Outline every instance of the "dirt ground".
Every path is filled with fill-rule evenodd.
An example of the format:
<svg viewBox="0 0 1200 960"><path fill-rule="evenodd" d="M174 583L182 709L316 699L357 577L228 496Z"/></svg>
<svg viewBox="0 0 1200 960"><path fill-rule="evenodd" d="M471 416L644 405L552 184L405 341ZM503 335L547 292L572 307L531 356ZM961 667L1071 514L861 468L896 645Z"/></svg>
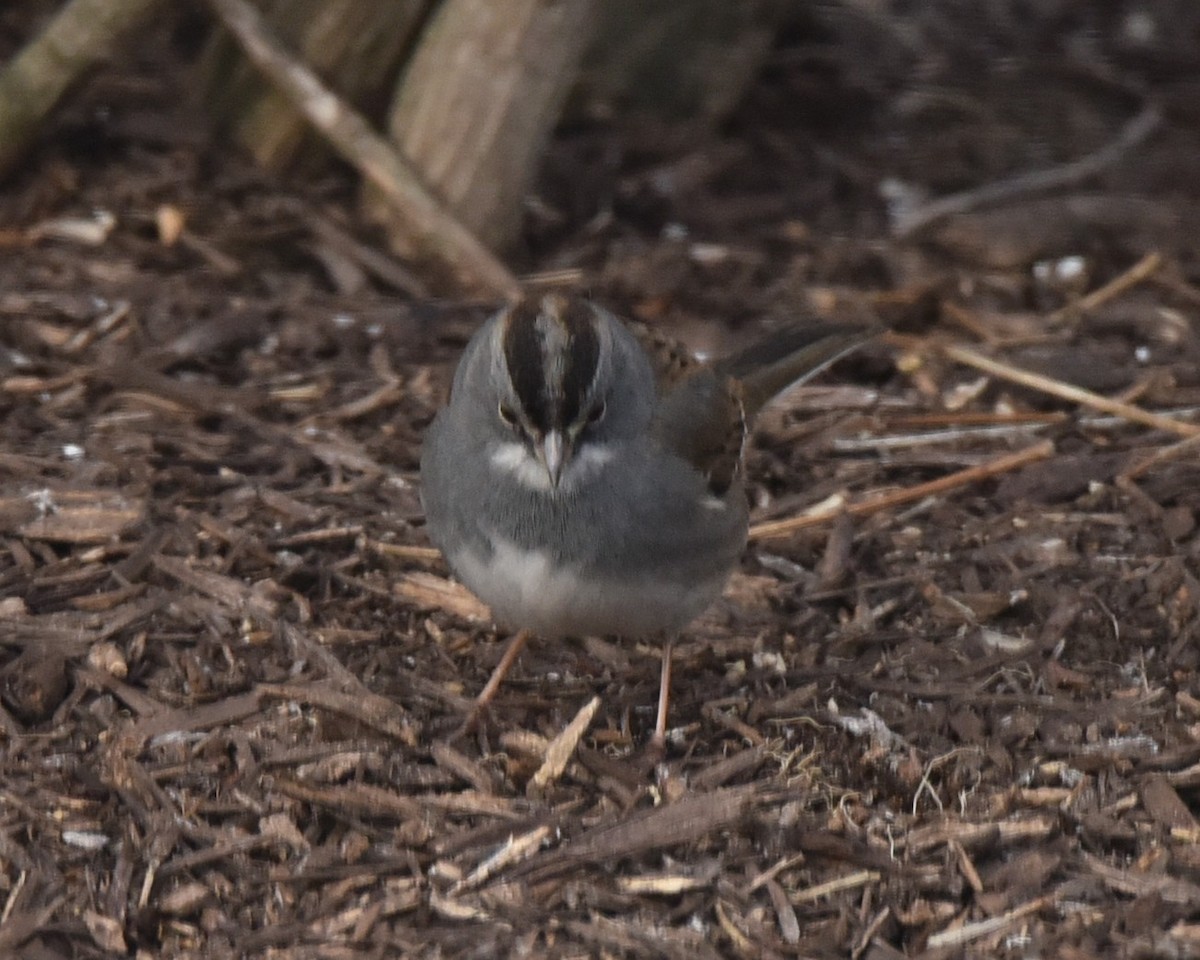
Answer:
<svg viewBox="0 0 1200 960"><path fill-rule="evenodd" d="M188 98L187 47L165 28L87 85L0 199L0 956L20 958L763 957L1176 957L1200 955L1200 456L1200 257L1200 12L1190 3L821 4L780 42L764 75L723 130L703 137L631 117L576 119L556 137L531 206L519 270L560 280L711 351L800 312L883 319L891 333L762 416L748 460L756 533L727 595L678 643L669 753L656 767L641 752L654 719L659 651L651 644L597 639L529 647L477 735L453 736L505 644L427 545L416 484L419 444L461 344L492 305L431 299L357 219L353 178L343 169L279 181L257 173L229 146L208 143ZM30 5L0 12L0 54L20 43ZM981 188L947 212L928 202Z"/></svg>

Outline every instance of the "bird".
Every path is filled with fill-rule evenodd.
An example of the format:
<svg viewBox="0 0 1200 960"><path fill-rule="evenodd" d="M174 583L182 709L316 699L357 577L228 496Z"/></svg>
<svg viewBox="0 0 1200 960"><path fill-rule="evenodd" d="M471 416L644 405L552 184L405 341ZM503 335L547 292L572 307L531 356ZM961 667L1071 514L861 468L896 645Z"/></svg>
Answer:
<svg viewBox="0 0 1200 960"><path fill-rule="evenodd" d="M743 476L743 451L752 418L777 393L816 374L875 335L871 326L814 322L792 322L726 357L706 362L657 332L628 325L601 305L580 295L553 292L528 295L493 314L469 339L455 371L448 398L424 433L420 464L420 485L427 532L457 579L489 607L497 625L516 632L475 706L488 704L532 633L547 639L589 635L660 641L663 646L658 715L650 746L665 749L672 645L676 636L720 595L747 542L749 511Z"/></svg>

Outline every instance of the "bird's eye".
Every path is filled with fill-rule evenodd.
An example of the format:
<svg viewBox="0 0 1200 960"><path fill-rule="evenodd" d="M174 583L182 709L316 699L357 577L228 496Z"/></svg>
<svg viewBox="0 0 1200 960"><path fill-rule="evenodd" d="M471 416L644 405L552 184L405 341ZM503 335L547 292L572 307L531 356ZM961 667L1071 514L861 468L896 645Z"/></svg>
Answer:
<svg viewBox="0 0 1200 960"><path fill-rule="evenodd" d="M598 424L604 417L606 412L606 405L604 401L600 401L589 410L587 417L587 423L590 425Z"/></svg>
<svg viewBox="0 0 1200 960"><path fill-rule="evenodd" d="M498 410L498 414L501 419L508 427L516 429L518 421L516 413L510 406L503 402L500 402Z"/></svg>

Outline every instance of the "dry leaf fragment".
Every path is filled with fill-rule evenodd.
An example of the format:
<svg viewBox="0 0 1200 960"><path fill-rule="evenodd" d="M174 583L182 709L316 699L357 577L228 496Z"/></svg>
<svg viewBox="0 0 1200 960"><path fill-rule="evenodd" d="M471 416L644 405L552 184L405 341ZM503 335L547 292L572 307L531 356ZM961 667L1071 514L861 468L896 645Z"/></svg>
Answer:
<svg viewBox="0 0 1200 960"><path fill-rule="evenodd" d="M95 943L103 950L110 953L125 954L128 949L121 924L116 920L92 910L85 910L83 916L84 922Z"/></svg>
<svg viewBox="0 0 1200 960"><path fill-rule="evenodd" d="M178 916L183 916L195 913L207 900L212 892L208 887L198 882L189 882L181 885L163 896L159 902L159 906L162 912Z"/></svg>
<svg viewBox="0 0 1200 960"><path fill-rule="evenodd" d="M469 621L489 621L491 617L489 609L479 601L464 587L450 580L423 572L411 572L404 575L394 586L394 592L420 607L440 609Z"/></svg>

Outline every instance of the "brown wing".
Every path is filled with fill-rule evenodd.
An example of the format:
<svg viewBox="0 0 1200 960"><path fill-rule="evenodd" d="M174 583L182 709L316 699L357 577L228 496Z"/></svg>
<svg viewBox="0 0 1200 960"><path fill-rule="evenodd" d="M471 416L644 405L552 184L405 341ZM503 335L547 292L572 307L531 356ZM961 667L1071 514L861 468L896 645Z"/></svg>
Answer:
<svg viewBox="0 0 1200 960"><path fill-rule="evenodd" d="M656 416L654 430L662 445L690 463L707 478L711 491L719 497L727 492L737 475L747 428L740 382L708 366L697 365L663 393Z"/></svg>
<svg viewBox="0 0 1200 960"><path fill-rule="evenodd" d="M724 495L737 476L749 420L778 392L813 375L875 335L874 328L841 324L794 324L769 333L737 353L708 364L696 359L686 348L658 332L642 326L633 330L649 355L658 380L661 399L654 430L663 445L692 464L706 476L715 495Z"/></svg>
<svg viewBox="0 0 1200 960"><path fill-rule="evenodd" d="M629 322L627 326L649 358L660 394L665 393L674 387L687 375L706 366L683 343L666 335L662 331L639 322Z"/></svg>
<svg viewBox="0 0 1200 960"><path fill-rule="evenodd" d="M653 430L662 445L691 464L707 478L711 490L717 497L727 492L737 474L747 427L743 409L740 382L697 357L685 345L655 329L634 321L628 327L646 352L655 376L660 398Z"/></svg>

